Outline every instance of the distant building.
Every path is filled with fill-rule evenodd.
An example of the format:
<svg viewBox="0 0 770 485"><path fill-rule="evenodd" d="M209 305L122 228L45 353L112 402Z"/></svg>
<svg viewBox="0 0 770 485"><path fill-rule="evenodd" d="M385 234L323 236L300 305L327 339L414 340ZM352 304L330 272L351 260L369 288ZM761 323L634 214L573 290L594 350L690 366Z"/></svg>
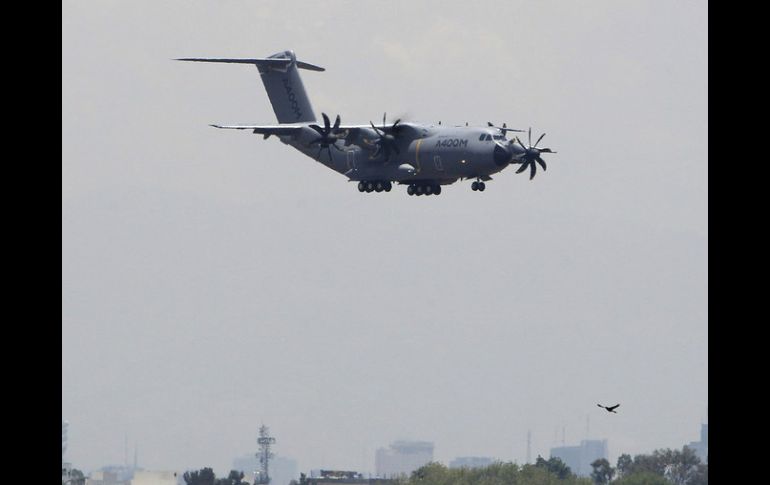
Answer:
<svg viewBox="0 0 770 485"><path fill-rule="evenodd" d="M269 473L271 480L271 485L288 485L291 480L298 480L298 475L297 462L293 459L287 457L275 456L270 460ZM254 483L255 479L261 468L258 457L254 454L247 454L233 460L232 469L244 472L245 478L249 482Z"/></svg>
<svg viewBox="0 0 770 485"><path fill-rule="evenodd" d="M458 457L453 460L449 463L449 468L481 468L486 467L496 462L493 458L485 457Z"/></svg>
<svg viewBox="0 0 770 485"><path fill-rule="evenodd" d="M415 470L428 463L433 461L433 454L434 446L432 442L416 441L397 441L392 443L388 449L381 448L376 451L375 460L376 476L383 478L392 478L404 475L408 475Z"/></svg>
<svg viewBox="0 0 770 485"><path fill-rule="evenodd" d="M117 472L100 470L91 473L85 482L85 485L130 485L129 480L124 480Z"/></svg>
<svg viewBox="0 0 770 485"><path fill-rule="evenodd" d="M130 482L136 473L143 471L142 469L134 466L118 465L109 465L103 467L99 470L91 473L86 481L86 485L130 485Z"/></svg>
<svg viewBox="0 0 770 485"><path fill-rule="evenodd" d="M708 459L708 424L701 424L701 432L700 441L695 442L691 442L686 446L694 451L697 456L698 456L702 463L706 464Z"/></svg>
<svg viewBox="0 0 770 485"><path fill-rule="evenodd" d="M72 467L70 463L64 461L64 457L66 450L67 446L67 442L68 422L63 420L62 423L62 484L66 481L71 477L71 473Z"/></svg>
<svg viewBox="0 0 770 485"><path fill-rule="evenodd" d="M177 474L171 471L136 471L132 479L130 480L129 485L177 485L178 481Z"/></svg>
<svg viewBox="0 0 770 485"><path fill-rule="evenodd" d="M570 468L572 472L579 476L586 477L590 476L593 470L591 463L598 459L608 459L608 453L607 440L583 440L579 446L567 446L552 448L550 451L550 456L559 458Z"/></svg>

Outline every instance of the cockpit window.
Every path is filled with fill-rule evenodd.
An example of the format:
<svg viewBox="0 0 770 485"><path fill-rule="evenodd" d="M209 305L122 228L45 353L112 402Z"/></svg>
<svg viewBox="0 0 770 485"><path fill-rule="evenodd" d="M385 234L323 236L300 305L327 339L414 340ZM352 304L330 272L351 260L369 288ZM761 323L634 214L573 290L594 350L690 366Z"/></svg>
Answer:
<svg viewBox="0 0 770 485"><path fill-rule="evenodd" d="M485 139L486 134L485 136L485 134L481 134L479 140L480 141L484 141Z"/></svg>
<svg viewBox="0 0 770 485"><path fill-rule="evenodd" d="M487 134L485 140L487 141L491 141L492 139L491 135Z"/></svg>
<svg viewBox="0 0 770 485"><path fill-rule="evenodd" d="M496 140L504 140L505 138L505 136L503 135L496 135L492 137Z"/></svg>

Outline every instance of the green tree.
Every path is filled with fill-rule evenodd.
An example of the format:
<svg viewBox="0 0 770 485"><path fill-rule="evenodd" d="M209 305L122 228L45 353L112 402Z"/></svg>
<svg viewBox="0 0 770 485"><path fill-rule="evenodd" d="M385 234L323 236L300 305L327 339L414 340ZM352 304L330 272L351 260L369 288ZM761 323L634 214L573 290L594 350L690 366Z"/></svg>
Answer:
<svg viewBox="0 0 770 485"><path fill-rule="evenodd" d="M227 478L217 479L214 485L251 485L244 481L244 473L241 471L231 470Z"/></svg>
<svg viewBox="0 0 770 485"><path fill-rule="evenodd" d="M547 461L538 455L535 465L536 467L545 469L552 473L562 480L573 475L571 470L562 460L557 457L552 457Z"/></svg>
<svg viewBox="0 0 770 485"><path fill-rule="evenodd" d="M215 475L212 469L207 467L197 471L189 471L184 473L183 478L186 484L187 485L215 485Z"/></svg>
<svg viewBox="0 0 770 485"><path fill-rule="evenodd" d="M698 465L702 464L692 448L685 446L682 451L676 450L671 453L668 460L664 476L676 485L688 485L695 476L698 470Z"/></svg>
<svg viewBox="0 0 770 485"><path fill-rule="evenodd" d="M633 464L633 460L629 454L623 454L619 456L617 461L616 470L619 477L621 477L631 472Z"/></svg>
<svg viewBox="0 0 770 485"><path fill-rule="evenodd" d="M630 472L621 478L613 482L613 485L671 485L671 483L662 476L657 474L645 471L640 472Z"/></svg>
<svg viewBox="0 0 770 485"><path fill-rule="evenodd" d="M591 463L593 470L591 474L591 477L595 484L600 485L605 485L610 483L615 473L615 469L611 467L609 461L603 458L602 459L598 459Z"/></svg>
<svg viewBox="0 0 770 485"><path fill-rule="evenodd" d="M532 465L520 466L514 463L506 463L498 462L482 468L470 468L450 469L440 463L430 463L414 471L409 478L405 477L395 481L395 485L592 485L590 480L586 478L578 478L569 471L562 479L548 469L548 465L564 474L565 465L559 460L547 461L543 459L540 466Z"/></svg>

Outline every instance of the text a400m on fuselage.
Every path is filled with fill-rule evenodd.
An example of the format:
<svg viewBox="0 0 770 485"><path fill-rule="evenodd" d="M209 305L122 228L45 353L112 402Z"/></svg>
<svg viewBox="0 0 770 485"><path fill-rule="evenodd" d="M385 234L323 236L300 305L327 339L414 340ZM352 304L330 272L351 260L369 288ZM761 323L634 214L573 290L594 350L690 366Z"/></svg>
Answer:
<svg viewBox="0 0 770 485"><path fill-rule="evenodd" d="M516 135L509 138L508 132L525 132L487 122L485 126L449 126L438 123L420 123L397 120L390 123L384 114L380 123L342 124L339 114L333 122L322 112L322 123L317 121L298 70L325 71L320 67L298 60L293 51L284 51L265 58L182 58L176 60L215 63L248 64L256 66L278 121L272 125L210 125L222 129L249 130L267 139L274 136L287 145L355 182L360 192L390 192L394 184L406 185L408 195L439 195L443 186L470 179L472 191L484 191L491 176L509 167L516 167L516 174L528 171L530 180L534 178L538 166L545 170L547 166L542 154L555 152L549 148L538 147L546 133L541 134L533 144L531 129L527 130L527 144Z"/></svg>

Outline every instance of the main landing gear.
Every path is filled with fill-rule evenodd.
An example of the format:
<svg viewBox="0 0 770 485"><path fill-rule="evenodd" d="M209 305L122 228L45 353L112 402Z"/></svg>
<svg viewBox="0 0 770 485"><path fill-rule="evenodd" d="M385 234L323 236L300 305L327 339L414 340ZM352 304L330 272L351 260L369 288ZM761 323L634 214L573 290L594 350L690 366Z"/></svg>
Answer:
<svg viewBox="0 0 770 485"><path fill-rule="evenodd" d="M481 181L474 181L471 186L472 190L475 191L484 191L485 189L485 183Z"/></svg>
<svg viewBox="0 0 770 485"><path fill-rule="evenodd" d="M359 192L365 192L369 193L374 191L379 193L383 191L388 192L392 189L392 183L389 181L362 181L358 183L358 188Z"/></svg>
<svg viewBox="0 0 770 485"><path fill-rule="evenodd" d="M442 190L440 184L410 184L407 189L407 193L411 196L412 195L439 195Z"/></svg>

